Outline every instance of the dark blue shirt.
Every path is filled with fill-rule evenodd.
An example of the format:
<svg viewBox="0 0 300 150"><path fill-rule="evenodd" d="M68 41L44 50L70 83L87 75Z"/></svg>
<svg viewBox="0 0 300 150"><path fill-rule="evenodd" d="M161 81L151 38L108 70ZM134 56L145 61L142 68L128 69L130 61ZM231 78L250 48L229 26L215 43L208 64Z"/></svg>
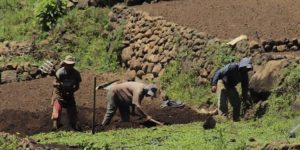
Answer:
<svg viewBox="0 0 300 150"><path fill-rule="evenodd" d="M217 85L218 80L222 79L226 88L235 88L236 85L241 82L242 92L243 98L247 99L248 87L249 83L248 72L246 71L241 71L239 68L239 63L229 63L222 68L218 70L217 71L214 76L212 81L212 85L214 86Z"/></svg>

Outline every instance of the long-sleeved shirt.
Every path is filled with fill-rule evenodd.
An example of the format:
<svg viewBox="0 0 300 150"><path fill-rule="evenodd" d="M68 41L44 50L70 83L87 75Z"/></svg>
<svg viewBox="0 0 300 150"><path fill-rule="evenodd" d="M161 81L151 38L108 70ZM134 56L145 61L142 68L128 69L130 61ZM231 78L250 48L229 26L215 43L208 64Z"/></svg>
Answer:
<svg viewBox="0 0 300 150"><path fill-rule="evenodd" d="M218 80L222 79L226 88L232 88L236 86L239 82L241 82L242 92L243 99L247 99L248 88L249 82L248 72L239 70L239 63L229 63L222 68L218 70L217 71L214 76L212 81L212 85L215 86L217 85Z"/></svg>
<svg viewBox="0 0 300 150"><path fill-rule="evenodd" d="M137 82L126 82L124 83L112 85L111 89L114 94L118 97L118 100L125 102L129 104L133 104L137 106L138 107L140 107L141 103L142 100L144 96L142 93L145 86L145 84Z"/></svg>

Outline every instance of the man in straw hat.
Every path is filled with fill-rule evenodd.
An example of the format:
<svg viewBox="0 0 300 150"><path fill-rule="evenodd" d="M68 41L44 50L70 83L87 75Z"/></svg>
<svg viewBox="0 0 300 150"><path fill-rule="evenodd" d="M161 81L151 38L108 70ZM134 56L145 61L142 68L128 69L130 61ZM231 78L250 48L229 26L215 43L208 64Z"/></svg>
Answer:
<svg viewBox="0 0 300 150"><path fill-rule="evenodd" d="M237 84L241 82L243 103L244 103L245 107L249 107L251 105L251 101L248 100L248 87L249 83L248 72L253 69L252 64L252 63L250 58L244 58L238 63L230 63L226 65L222 68L218 70L217 71L214 76L212 82L212 86L211 91L216 93L217 89L217 84L218 86L218 92L219 96L218 105L218 111L219 115L227 115L228 111L227 101L228 99L233 108L233 120L235 121L239 121L240 113L241 101L238 93L235 87Z"/></svg>
<svg viewBox="0 0 300 150"><path fill-rule="evenodd" d="M130 118L130 108L133 104L136 108L136 110L148 120L153 120L150 115L147 114L143 109L141 105L141 103L144 97L152 97L150 98L156 97L157 89L157 87L153 84L145 84L137 82L123 82L125 83L115 84L111 85L109 89L108 88L107 101L107 110L101 125L102 129L101 130L106 126L109 125L117 109L119 109L120 114L123 122L129 122Z"/></svg>
<svg viewBox="0 0 300 150"><path fill-rule="evenodd" d="M79 125L78 120L76 104L74 96L74 92L76 92L79 88L79 83L81 82L81 78L80 74L74 67L75 63L75 59L74 57L69 55L70 56L66 56L62 63L62 67L56 71L56 77L53 82L54 90L52 99L53 111L51 119L53 120L53 130L57 130L61 125L60 123L62 108L66 108L67 110L68 115L70 124L74 130L80 131L81 129Z"/></svg>

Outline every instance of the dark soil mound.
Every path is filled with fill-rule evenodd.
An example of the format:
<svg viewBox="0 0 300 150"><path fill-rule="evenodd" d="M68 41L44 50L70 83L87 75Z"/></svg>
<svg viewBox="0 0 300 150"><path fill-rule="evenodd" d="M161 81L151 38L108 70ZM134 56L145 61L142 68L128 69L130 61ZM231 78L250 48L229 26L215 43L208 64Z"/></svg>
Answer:
<svg viewBox="0 0 300 150"><path fill-rule="evenodd" d="M22 134L30 135L42 132L47 132L51 131L51 115L52 109L50 104L51 100L50 100L52 91L51 84L51 78L45 78L26 82L11 83L0 85L0 131L12 133L18 132ZM160 100L153 100L153 101L146 99L143 103L147 112L153 116L153 118L168 124L177 124L186 123L203 120L204 117L193 111L189 107L179 108L160 108ZM93 79L94 75L91 73L82 73L83 80L80 89L76 94L76 100L78 108L80 122L84 131L91 130L92 128L92 106L93 102L92 99ZM157 125L150 122L146 122L138 116L131 116L131 123L120 122L119 114L117 113L113 120L111 126L105 130L109 130L123 128L134 128L149 127ZM97 93L96 123L99 124L103 118L106 108L106 91L100 89ZM113 74L107 74L98 76L98 83L101 83L113 80L113 79L122 78ZM69 126L66 112L63 109L62 128L59 130L71 130L70 126Z"/></svg>

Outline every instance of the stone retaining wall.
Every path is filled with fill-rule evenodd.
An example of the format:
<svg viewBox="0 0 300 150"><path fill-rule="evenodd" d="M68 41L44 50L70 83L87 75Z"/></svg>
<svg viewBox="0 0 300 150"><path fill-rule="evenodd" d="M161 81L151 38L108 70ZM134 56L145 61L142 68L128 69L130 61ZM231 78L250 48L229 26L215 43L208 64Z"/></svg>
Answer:
<svg viewBox="0 0 300 150"><path fill-rule="evenodd" d="M117 5L112 10L109 16L113 27L123 25L125 29L124 32L125 39L124 41L125 47L122 52L121 57L123 66L127 68L130 79L142 79L151 80L161 75L164 71L164 67L171 61L175 59L180 52L184 51L191 54L191 62L195 64L199 64L199 81L206 83L212 79L214 65L211 56L219 50L214 48L213 52L207 50L208 47L217 43L226 42L210 36L206 33L197 31L187 27L181 26L175 23L169 22L163 19L163 17L152 17L147 13L135 10L121 5ZM254 64L257 65L265 64L268 60L276 60L286 58L282 56L264 55L270 52L298 51L300 46L297 38L293 39L256 41L241 40L231 47L231 51L226 55L230 56L234 56L238 58L249 56L253 57Z"/></svg>

